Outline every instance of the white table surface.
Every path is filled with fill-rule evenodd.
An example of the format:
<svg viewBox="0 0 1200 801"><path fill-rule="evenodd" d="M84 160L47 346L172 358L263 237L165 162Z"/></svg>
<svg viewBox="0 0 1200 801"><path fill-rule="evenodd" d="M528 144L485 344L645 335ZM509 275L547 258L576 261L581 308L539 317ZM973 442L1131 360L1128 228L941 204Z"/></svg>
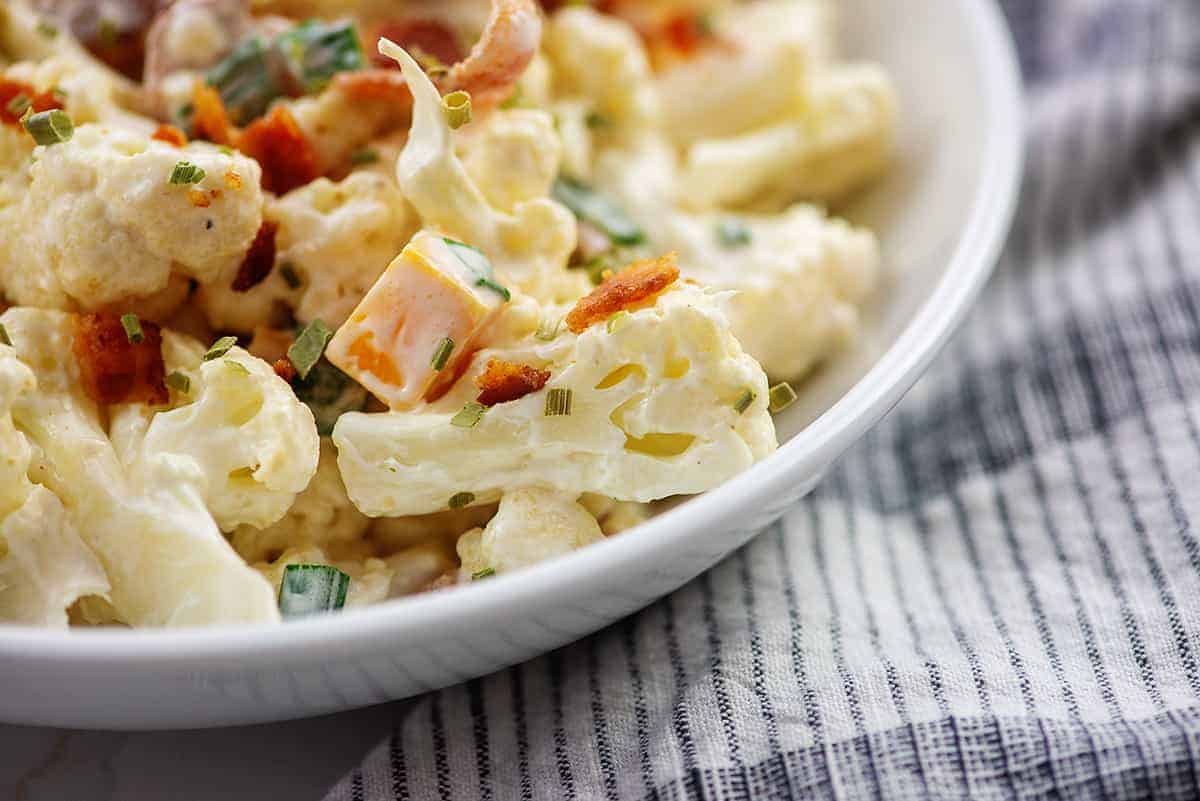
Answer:
<svg viewBox="0 0 1200 801"><path fill-rule="evenodd" d="M246 801L317 801L387 733L394 715L402 714L402 706L388 705L316 719L251 727L195 731L130 733L63 730L0 725L0 799L11 801Z"/></svg>

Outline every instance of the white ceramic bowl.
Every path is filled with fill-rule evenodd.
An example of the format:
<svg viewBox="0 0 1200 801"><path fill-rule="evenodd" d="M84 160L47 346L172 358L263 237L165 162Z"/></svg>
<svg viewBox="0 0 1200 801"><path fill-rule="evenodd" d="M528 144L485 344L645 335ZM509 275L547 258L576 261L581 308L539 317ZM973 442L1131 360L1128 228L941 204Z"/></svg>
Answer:
<svg viewBox="0 0 1200 801"><path fill-rule="evenodd" d="M811 489L829 465L890 409L919 377L963 317L990 273L1010 223L1021 171L1022 117L1018 68L1003 17L990 0L841 0L851 54L884 63L899 84L903 122L902 154L894 174L854 212L880 233L892 280L881 296L864 343L805 387L801 401L780 420L786 444L767 460L718 489L680 505L632 532L512 576L280 627L233 627L205 630L56 632L0 627L0 720L41 725L122 729L214 726L302 717L396 699L474 677L530 658L604 627L680 586L740 546Z"/></svg>

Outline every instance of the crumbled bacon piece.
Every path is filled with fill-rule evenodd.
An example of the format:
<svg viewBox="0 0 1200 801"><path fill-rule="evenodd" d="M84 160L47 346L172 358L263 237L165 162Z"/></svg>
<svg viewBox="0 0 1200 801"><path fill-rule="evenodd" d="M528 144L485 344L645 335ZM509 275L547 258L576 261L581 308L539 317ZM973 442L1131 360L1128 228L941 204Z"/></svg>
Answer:
<svg viewBox="0 0 1200 801"><path fill-rule="evenodd" d="M268 276L274 265L276 253L276 235L279 224L264 219L240 266L231 288L236 292L246 292L263 281Z"/></svg>
<svg viewBox="0 0 1200 801"><path fill-rule="evenodd" d="M198 208L208 208L211 204L211 199L208 193L202 190L193 188L188 191L187 195L192 205Z"/></svg>
<svg viewBox="0 0 1200 801"><path fill-rule="evenodd" d="M460 62L466 55L460 42L452 30L438 20L417 18L387 22L380 25L370 38L371 43L377 41L379 37L386 37L414 55L421 54L433 57L448 67ZM371 47L371 63L384 69L397 70L398 66L393 60L377 52Z"/></svg>
<svg viewBox="0 0 1200 801"><path fill-rule="evenodd" d="M679 272L673 253L660 258L636 262L624 269L608 277L588 295L580 299L565 319L570 330L578 335L592 325L606 320L619 311L633 309L650 303L662 292L678 279Z"/></svg>
<svg viewBox="0 0 1200 801"><path fill-rule="evenodd" d="M477 397L477 402L487 407L519 399L543 388L551 376L549 371L540 370L524 364L511 362L492 358L488 363L484 372L474 380L481 391Z"/></svg>
<svg viewBox="0 0 1200 801"><path fill-rule="evenodd" d="M201 81L197 81L193 90L192 106L193 104L192 131L194 138L206 140L218 145L237 146L239 131L232 122L217 90Z"/></svg>
<svg viewBox="0 0 1200 801"><path fill-rule="evenodd" d="M188 142L186 134L177 127L167 124L160 124L150 138L178 147L184 147Z"/></svg>
<svg viewBox="0 0 1200 801"><path fill-rule="evenodd" d="M298 377L298 372L288 357L284 357L275 361L273 365L274 373L285 381L290 383Z"/></svg>
<svg viewBox="0 0 1200 801"><path fill-rule="evenodd" d="M251 123L242 134L239 149L259 162L263 169L262 182L263 188L277 194L282 194L311 182L321 175L318 156L314 147L297 123L290 111L282 105L277 105L265 116Z"/></svg>
<svg viewBox="0 0 1200 801"><path fill-rule="evenodd" d="M61 96L52 91L39 92L32 86L23 82L0 78L0 122L11 125L19 125L23 112L17 113L9 107L17 97L24 95L28 99L33 112L37 113L53 109L60 109L64 107Z"/></svg>
<svg viewBox="0 0 1200 801"><path fill-rule="evenodd" d="M79 368L82 386L89 397L101 404L140 402L156 405L165 404L170 400L165 381L165 367L161 350L161 334L159 326L148 321L141 321L143 341L135 344L129 340L119 316L111 314L82 314L75 318L73 349Z"/></svg>
<svg viewBox="0 0 1200 801"><path fill-rule="evenodd" d="M352 72L339 73L334 79L334 86L353 101L361 103L386 102L400 107L410 105L412 101L412 95L402 75L396 69L369 69Z"/></svg>

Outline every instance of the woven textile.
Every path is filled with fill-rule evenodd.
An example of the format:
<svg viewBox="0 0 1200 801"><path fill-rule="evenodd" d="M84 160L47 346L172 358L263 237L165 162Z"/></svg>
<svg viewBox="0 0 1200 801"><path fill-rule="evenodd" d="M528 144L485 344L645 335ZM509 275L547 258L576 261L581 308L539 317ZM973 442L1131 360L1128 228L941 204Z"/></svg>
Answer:
<svg viewBox="0 0 1200 801"><path fill-rule="evenodd" d="M1004 6L1020 46L1029 94L1029 161L1016 227L996 277L963 331L906 401L845 458L818 491L743 550L669 598L594 637L519 667L399 706L394 733L330 794L331 799L921 799L1200 799L1200 4L1197 0L1010 0Z"/></svg>

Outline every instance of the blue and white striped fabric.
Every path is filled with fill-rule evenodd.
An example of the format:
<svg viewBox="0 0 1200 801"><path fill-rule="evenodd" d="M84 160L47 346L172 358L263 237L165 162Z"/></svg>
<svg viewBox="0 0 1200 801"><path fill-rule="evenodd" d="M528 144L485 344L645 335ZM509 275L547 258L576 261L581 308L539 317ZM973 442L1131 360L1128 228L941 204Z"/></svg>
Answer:
<svg viewBox="0 0 1200 801"><path fill-rule="evenodd" d="M398 707L395 731L329 799L584 799L1200 799L1200 0L1007 0L1030 88L1029 162L1019 219L1000 271L966 328L912 395L845 460L818 492L745 549L674 596L590 639L517 668Z"/></svg>

